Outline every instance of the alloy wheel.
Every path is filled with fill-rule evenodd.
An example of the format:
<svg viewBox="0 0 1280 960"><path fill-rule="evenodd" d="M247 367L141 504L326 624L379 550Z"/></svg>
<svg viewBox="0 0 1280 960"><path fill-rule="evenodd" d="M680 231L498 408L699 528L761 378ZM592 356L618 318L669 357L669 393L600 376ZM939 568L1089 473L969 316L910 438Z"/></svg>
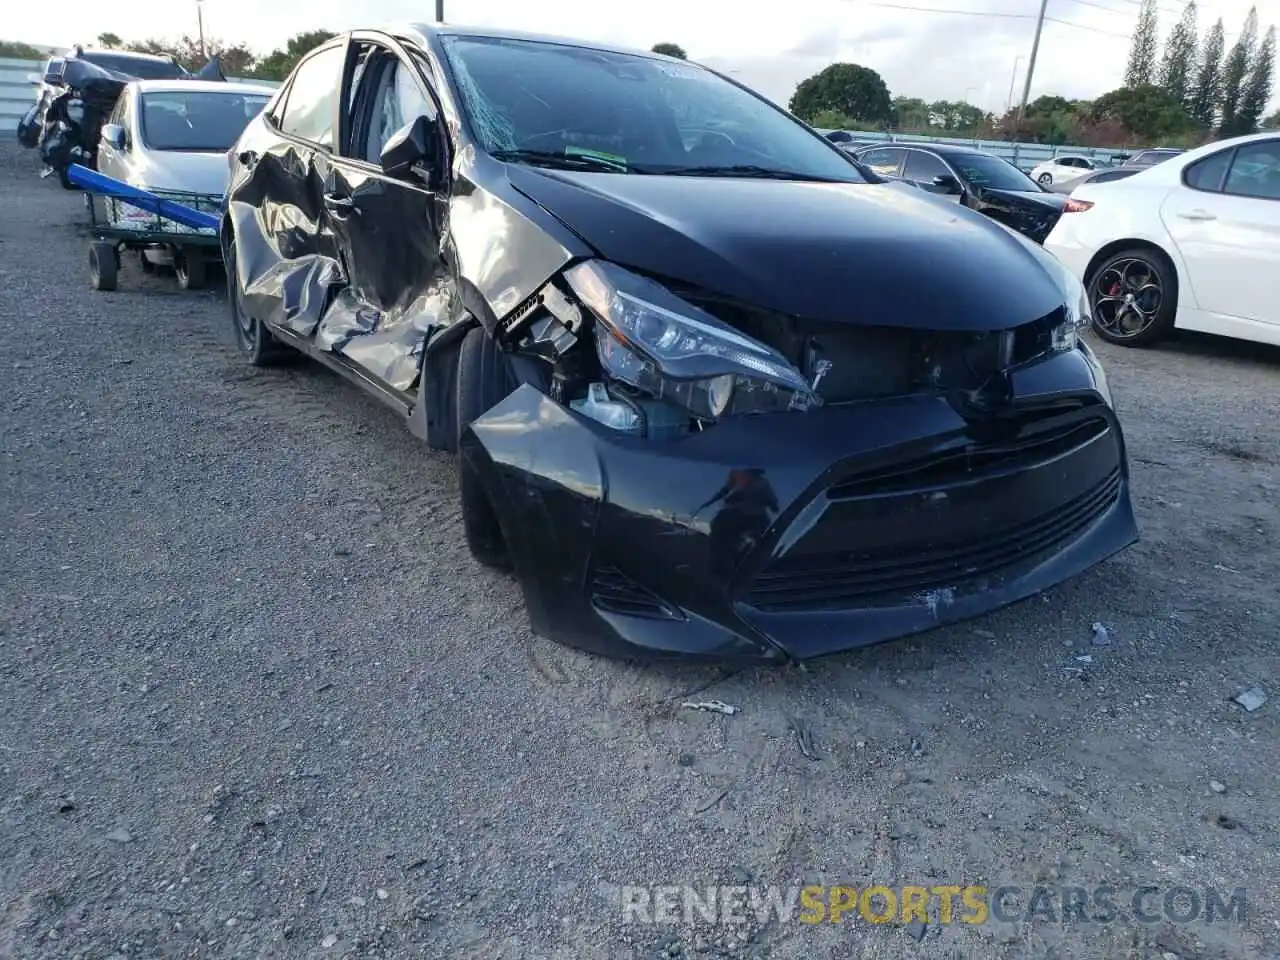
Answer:
<svg viewBox="0 0 1280 960"><path fill-rule="evenodd" d="M1091 294L1094 322L1117 339L1132 338L1144 332L1155 322L1163 302L1163 294L1158 273L1150 263L1140 258L1128 258L1114 261L1098 274L1093 283Z"/></svg>

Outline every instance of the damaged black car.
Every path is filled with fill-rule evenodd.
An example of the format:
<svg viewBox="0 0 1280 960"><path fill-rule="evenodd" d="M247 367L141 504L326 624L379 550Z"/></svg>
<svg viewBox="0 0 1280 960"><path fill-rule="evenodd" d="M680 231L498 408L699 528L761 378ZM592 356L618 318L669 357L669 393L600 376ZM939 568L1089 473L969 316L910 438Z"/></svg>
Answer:
<svg viewBox="0 0 1280 960"><path fill-rule="evenodd" d="M978 214L898 183L870 183L836 146L774 105L715 72L684 61L570 41L449 26L344 34L309 54L234 147L223 240L233 331L249 363L266 364L299 351L335 369L394 408L432 449L455 451L467 544L481 562L514 570L538 634L606 655L796 660L878 642L998 608L1076 575L1136 541L1125 447L1102 368L1079 332L1089 321L1083 288L1038 246Z"/></svg>

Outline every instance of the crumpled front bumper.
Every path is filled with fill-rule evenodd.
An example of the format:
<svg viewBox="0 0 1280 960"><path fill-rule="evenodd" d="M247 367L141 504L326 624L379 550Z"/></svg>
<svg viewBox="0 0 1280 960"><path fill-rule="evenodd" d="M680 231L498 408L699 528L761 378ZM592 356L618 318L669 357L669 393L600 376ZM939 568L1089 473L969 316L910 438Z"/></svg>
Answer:
<svg viewBox="0 0 1280 960"><path fill-rule="evenodd" d="M992 610L1051 587L1112 555L1137 540L1124 443L1101 370L1085 348L1011 373L1011 399L998 421L966 419L943 397L915 397L732 420L672 441L645 440L614 432L525 385L470 426L460 451L486 486L507 540L535 632L561 642L613 656L771 660L804 659L887 640Z"/></svg>

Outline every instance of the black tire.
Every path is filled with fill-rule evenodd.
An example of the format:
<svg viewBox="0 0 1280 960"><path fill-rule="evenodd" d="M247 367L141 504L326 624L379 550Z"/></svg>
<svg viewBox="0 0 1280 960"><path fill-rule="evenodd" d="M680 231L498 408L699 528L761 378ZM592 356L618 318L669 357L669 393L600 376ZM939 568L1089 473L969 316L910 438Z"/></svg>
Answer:
<svg viewBox="0 0 1280 960"><path fill-rule="evenodd" d="M69 190L79 190L80 188L69 179L69 167L60 167L57 172L59 182L64 189Z"/></svg>
<svg viewBox="0 0 1280 960"><path fill-rule="evenodd" d="M468 331L461 344L458 357L456 402L458 446L458 476L464 534L472 556L483 565L502 570L511 570L511 559L494 509L482 482L461 451L461 438L467 427L511 393L515 386L509 365L496 344L483 328L477 326Z"/></svg>
<svg viewBox="0 0 1280 960"><path fill-rule="evenodd" d="M207 265L204 259L197 253L189 253L185 251L178 251L174 259L175 272L180 288L187 290L193 290L202 289L207 283Z"/></svg>
<svg viewBox="0 0 1280 960"><path fill-rule="evenodd" d="M1042 186L1050 186L1053 182L1053 178L1052 174L1046 172L1039 175L1037 179Z"/></svg>
<svg viewBox="0 0 1280 960"><path fill-rule="evenodd" d="M1164 255L1149 246L1122 249L1109 257L1089 276L1087 287L1094 331L1107 342L1128 347L1150 347L1168 337L1173 331L1177 305L1177 284L1175 270Z"/></svg>
<svg viewBox="0 0 1280 960"><path fill-rule="evenodd" d="M119 264L119 257L115 244L99 241L90 244L89 255L90 278L94 289L101 291L113 291L117 289Z"/></svg>
<svg viewBox="0 0 1280 960"><path fill-rule="evenodd" d="M145 251L139 250L139 257L140 267L145 274L155 274L157 271L157 265L148 259Z"/></svg>
<svg viewBox="0 0 1280 960"><path fill-rule="evenodd" d="M289 357L290 349L276 339L261 321L251 316L244 307L238 281L234 243L233 239L224 247L229 313L236 342L247 361L253 366L264 367L279 364Z"/></svg>

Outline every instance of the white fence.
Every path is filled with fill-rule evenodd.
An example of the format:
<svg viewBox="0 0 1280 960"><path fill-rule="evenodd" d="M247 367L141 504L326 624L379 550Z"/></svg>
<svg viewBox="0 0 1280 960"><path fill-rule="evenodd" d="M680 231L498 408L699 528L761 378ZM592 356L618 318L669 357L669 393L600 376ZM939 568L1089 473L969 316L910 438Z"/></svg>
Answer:
<svg viewBox="0 0 1280 960"><path fill-rule="evenodd" d="M0 136L15 135L18 122L34 102L35 86L42 74L46 60L0 59ZM267 86L278 86L278 82L251 80L240 78L227 78L235 82L248 82L261 83Z"/></svg>

